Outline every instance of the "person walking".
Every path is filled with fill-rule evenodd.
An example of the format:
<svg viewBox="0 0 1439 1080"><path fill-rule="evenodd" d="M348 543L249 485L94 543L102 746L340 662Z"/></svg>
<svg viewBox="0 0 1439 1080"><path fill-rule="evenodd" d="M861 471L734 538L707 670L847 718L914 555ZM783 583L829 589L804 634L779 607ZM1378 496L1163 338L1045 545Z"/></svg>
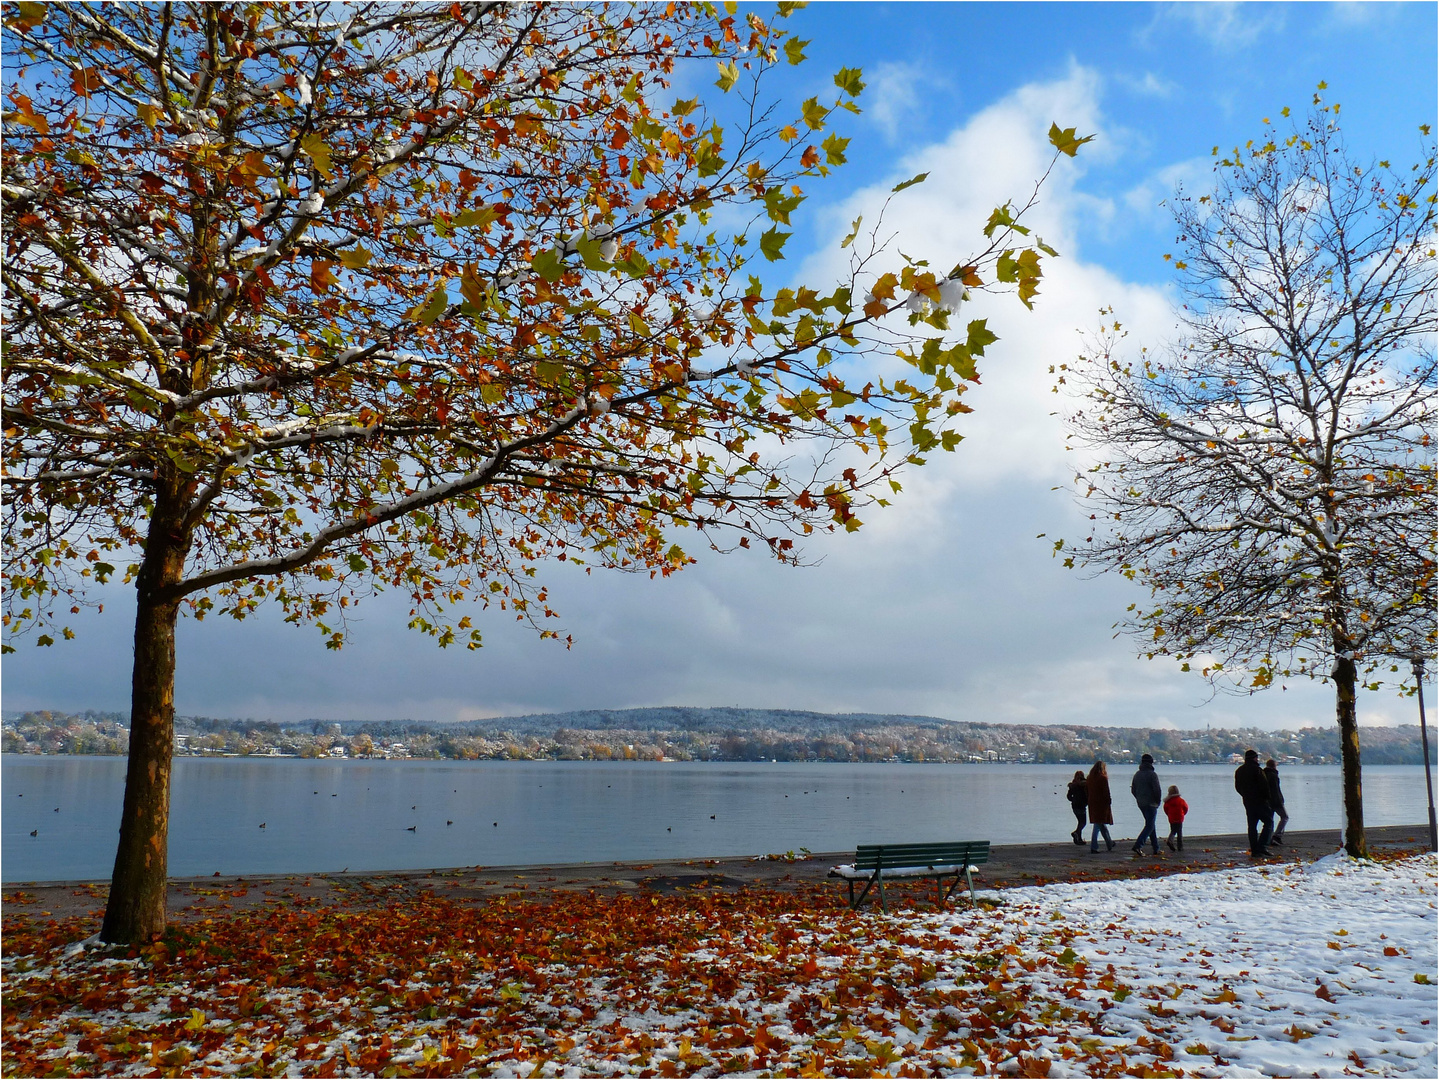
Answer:
<svg viewBox="0 0 1439 1080"><path fill-rule="evenodd" d="M1279 819L1270 842L1282 846L1282 839L1289 816L1286 811L1276 763L1274 759L1268 759L1264 768L1264 773L1268 786L1270 807Z"/></svg>
<svg viewBox="0 0 1439 1080"><path fill-rule="evenodd" d="M1154 767L1154 758L1146 752L1131 782L1131 793L1144 818L1144 826L1131 849L1136 854L1141 854L1146 838L1151 842L1154 856L1159 854L1159 843L1157 837L1156 820L1163 798L1161 785Z"/></svg>
<svg viewBox="0 0 1439 1080"><path fill-rule="evenodd" d="M1088 793L1085 775L1082 770L1077 770L1068 786L1066 796L1077 822L1076 827L1071 834L1073 842L1081 847L1084 843L1083 831L1087 823Z"/></svg>
<svg viewBox="0 0 1439 1080"><path fill-rule="evenodd" d="M1107 826L1113 824L1112 809L1112 801L1106 766L1103 761L1096 761L1089 772L1086 782L1090 823L1092 827L1090 853L1098 853L1099 836L1102 832L1109 852L1116 846Z"/></svg>
<svg viewBox="0 0 1439 1080"><path fill-rule="evenodd" d="M1270 804L1269 784L1259 763L1257 750L1246 750L1244 761L1236 770L1234 783L1236 792L1241 796L1245 810L1250 853L1253 858L1265 857L1269 855L1268 847L1273 834L1273 811Z"/></svg>
<svg viewBox="0 0 1439 1080"><path fill-rule="evenodd" d="M1166 846L1172 851L1183 851L1183 822L1188 810L1188 804L1182 797L1176 785L1170 785L1163 807L1170 825L1169 833L1166 839Z"/></svg>

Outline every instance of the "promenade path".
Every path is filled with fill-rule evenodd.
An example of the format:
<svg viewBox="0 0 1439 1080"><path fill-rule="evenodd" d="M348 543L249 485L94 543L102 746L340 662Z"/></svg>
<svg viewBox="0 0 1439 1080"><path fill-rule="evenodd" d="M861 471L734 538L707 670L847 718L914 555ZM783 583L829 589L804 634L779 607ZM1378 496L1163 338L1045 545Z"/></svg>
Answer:
<svg viewBox="0 0 1439 1080"><path fill-rule="evenodd" d="M780 856L512 867L478 867L390 872L172 879L169 894L171 920L178 922L298 900L370 907L424 894L463 902L510 894L542 902L547 895L591 891L600 896L640 891L659 893L756 888L800 891L824 885L829 868L852 859L853 851L816 854L792 861ZM1145 877L1250 864L1244 834L1188 837L1184 852L1136 857L1130 853L1133 836L1122 838L1115 828L1116 850L1094 854L1063 839L1049 844L995 845L976 886L1000 889L1053 882ZM3 890L6 914L57 919L100 913L109 887L107 882L54 882L6 885ZM1289 831L1268 865L1313 861L1339 849L1338 831ZM1366 831L1372 852L1415 852L1427 848L1427 827L1415 825L1375 827ZM933 884L887 885L891 907L910 901L933 904Z"/></svg>

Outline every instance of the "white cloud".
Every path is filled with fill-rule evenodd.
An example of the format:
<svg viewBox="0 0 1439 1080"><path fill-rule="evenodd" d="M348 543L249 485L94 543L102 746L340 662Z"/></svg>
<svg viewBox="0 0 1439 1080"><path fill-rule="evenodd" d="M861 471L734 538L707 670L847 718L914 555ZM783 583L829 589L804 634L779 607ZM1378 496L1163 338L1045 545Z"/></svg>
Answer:
<svg viewBox="0 0 1439 1080"><path fill-rule="evenodd" d="M1142 96L1165 98L1170 98L1179 87L1177 83L1157 77L1153 72L1147 71L1141 76L1137 77L1132 75L1122 74L1114 76L1114 81L1120 86L1134 94Z"/></svg>
<svg viewBox="0 0 1439 1080"><path fill-rule="evenodd" d="M1097 326L1099 308L1114 303L1127 313L1126 320L1156 334L1169 326L1169 304L1160 291L1126 284L1102 268L1081 262L1074 240L1080 215L1095 215L1095 201L1075 190L1088 152L1105 153L1098 101L1099 81L1095 73L1076 66L1064 80L1025 87L977 115L942 142L906 156L884 182L856 193L834 212L835 221L847 224L859 215L874 223L894 181L928 171L929 180L898 195L889 206L881 235L896 235L893 247L947 269L967 256L982 240L980 229L994 207L1010 199L1023 201L1053 156L1045 134L1052 122L1102 134L1073 161L1061 159L1029 224L1062 254L1045 262L1040 296L1032 313L1011 297L979 297L961 312L960 321L985 316L1001 338L980 366L982 383L965 397L975 411L959 428L966 438L955 455L942 455L906 482L923 493L903 501L902 516L944 494L1021 481L1051 485L1064 482L1072 467L1063 450L1063 432L1052 414L1059 406L1048 367L1072 357L1080 348L1080 332ZM830 250L810 259L799 276L806 281L826 281L844 274L836 238Z"/></svg>
<svg viewBox="0 0 1439 1080"><path fill-rule="evenodd" d="M1247 4L1232 2L1214 2L1192 3L1169 3L1160 8L1151 24L1139 33L1142 40L1150 39L1161 27L1176 25L1197 34L1221 51L1235 51L1252 47L1266 34L1281 32L1285 27L1285 15L1282 9L1273 5Z"/></svg>
<svg viewBox="0 0 1439 1080"><path fill-rule="evenodd" d="M921 102L921 90L928 94L945 88L944 83L918 65L905 62L885 62L878 65L869 73L863 100L864 114L881 128L888 142L894 143L901 133L904 121L919 109Z"/></svg>
<svg viewBox="0 0 1439 1080"><path fill-rule="evenodd" d="M1170 213L1163 203L1173 197L1180 186L1188 193L1197 194L1208 190L1213 182L1213 160L1208 157L1197 157L1165 166L1151 173L1123 194L1123 202L1131 214L1147 222L1172 220Z"/></svg>

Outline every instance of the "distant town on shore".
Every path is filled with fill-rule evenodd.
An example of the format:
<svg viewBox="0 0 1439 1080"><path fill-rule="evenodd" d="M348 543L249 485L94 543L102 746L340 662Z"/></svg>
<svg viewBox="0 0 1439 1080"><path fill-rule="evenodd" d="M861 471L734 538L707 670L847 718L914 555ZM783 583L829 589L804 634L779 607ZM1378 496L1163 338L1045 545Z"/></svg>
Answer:
<svg viewBox="0 0 1439 1080"><path fill-rule="evenodd" d="M1121 727L994 724L905 715L829 714L802 711L731 708L664 707L567 712L449 723L310 720L291 722L177 716L175 753L180 756L221 756L384 759L1028 763L1088 763L1098 759L1120 762L1148 753L1170 763L1225 763L1238 760L1249 747L1284 764L1331 764L1339 761L1338 731L1333 725L1290 731L1246 729L1156 729ZM31 711L3 717L4 754L124 755L128 749L128 719L120 713ZM1420 764L1423 760L1419 726L1369 727L1362 731L1363 760L1368 764Z"/></svg>

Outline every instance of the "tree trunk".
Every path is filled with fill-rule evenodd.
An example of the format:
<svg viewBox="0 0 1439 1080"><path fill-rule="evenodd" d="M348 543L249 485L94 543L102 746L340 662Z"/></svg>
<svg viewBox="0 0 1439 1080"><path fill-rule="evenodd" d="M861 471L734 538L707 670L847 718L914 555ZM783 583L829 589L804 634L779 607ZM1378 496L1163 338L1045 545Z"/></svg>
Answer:
<svg viewBox="0 0 1439 1080"><path fill-rule="evenodd" d="M1344 849L1351 857L1368 858L1363 819L1360 751L1356 709L1357 667L1351 658L1340 654L1336 660L1332 675L1336 688L1336 710L1339 729L1343 777Z"/></svg>
<svg viewBox="0 0 1439 1080"><path fill-rule="evenodd" d="M178 601L163 594L164 588L181 581L188 544L172 527L176 519L157 504L138 581L129 752L119 841L101 937L106 942L132 944L148 940L164 931L166 924L168 826L174 717L175 641Z"/></svg>

